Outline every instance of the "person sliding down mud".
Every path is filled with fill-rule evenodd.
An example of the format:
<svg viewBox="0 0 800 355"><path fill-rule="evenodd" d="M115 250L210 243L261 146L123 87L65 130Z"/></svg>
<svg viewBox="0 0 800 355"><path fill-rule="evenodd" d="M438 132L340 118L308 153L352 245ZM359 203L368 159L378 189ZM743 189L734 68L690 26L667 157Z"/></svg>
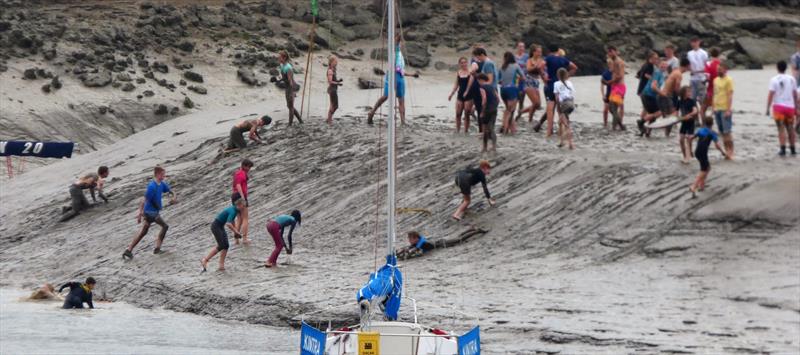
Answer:
<svg viewBox="0 0 800 355"><path fill-rule="evenodd" d="M247 144L244 139L243 134L249 131L249 139L258 143L262 143L263 142L258 132L261 127L271 124L272 118L266 115L258 119L242 121L231 128L229 141L223 153L228 153L237 151L246 148Z"/></svg>
<svg viewBox="0 0 800 355"><path fill-rule="evenodd" d="M84 195L83 190L89 189L93 202L97 203L95 192L97 191L99 197L107 203L108 199L103 192L104 180L109 174L109 169L105 166L101 166L96 173L90 173L80 178L69 186L69 190L71 206L61 208L63 214L60 220L62 222L66 221L80 214L80 212L92 207Z"/></svg>
<svg viewBox="0 0 800 355"><path fill-rule="evenodd" d="M479 163L479 168L474 168L463 170L458 172L455 178L455 184L460 190L463 196L462 202L458 207L456 211L451 217L459 222L462 218L471 201L471 190L472 186L481 183L483 188L484 193L490 205L494 206L496 202L491 197L487 186L486 177L490 172L490 163L486 160L481 160Z"/></svg>
<svg viewBox="0 0 800 355"><path fill-rule="evenodd" d="M408 257L418 256L435 248L435 245L427 241L427 239L416 231L411 231L407 233L408 238L409 246L400 249L397 252L398 255L404 255Z"/></svg>
<svg viewBox="0 0 800 355"><path fill-rule="evenodd" d="M288 215L280 215L269 221L266 226L268 232L272 238L275 244L275 248L271 254L265 265L267 268L276 266L278 257L284 247L286 248L288 254L292 255L292 234L295 227L301 225L301 214L299 210L294 210ZM288 240L288 245L284 240L283 235L285 227L289 227Z"/></svg>
<svg viewBox="0 0 800 355"><path fill-rule="evenodd" d="M80 309L84 308L83 303L86 303L89 307L93 309L92 296L92 291L95 286L96 282L93 277L88 277L85 283L82 284L77 282L69 282L61 286L58 291L59 293L63 291L63 289L69 287L70 291L66 297L62 309L71 309L75 308Z"/></svg>
<svg viewBox="0 0 800 355"><path fill-rule="evenodd" d="M137 223L141 224L143 215L145 222L140 231L123 254L123 258L133 259L132 251L135 247L148 232L152 222L161 226L161 230L158 236L153 254L162 254L161 247L167 231L169 227L160 216L160 212L163 208L162 199L163 194L168 193L171 197L170 204L174 204L177 200L176 194L171 191L169 184L164 180L165 176L165 171L162 167L158 166L154 168L154 177L148 185L138 211L137 219Z"/></svg>
<svg viewBox="0 0 800 355"><path fill-rule="evenodd" d="M228 237L224 229L226 226L236 234L241 233L234 223L238 214L246 208L246 201L242 198L237 198L232 204L220 212L211 224L211 231L218 245L212 248L208 255L201 260L203 271L206 271L208 262L218 253L220 254L219 265L218 271L225 271L224 263L229 246Z"/></svg>

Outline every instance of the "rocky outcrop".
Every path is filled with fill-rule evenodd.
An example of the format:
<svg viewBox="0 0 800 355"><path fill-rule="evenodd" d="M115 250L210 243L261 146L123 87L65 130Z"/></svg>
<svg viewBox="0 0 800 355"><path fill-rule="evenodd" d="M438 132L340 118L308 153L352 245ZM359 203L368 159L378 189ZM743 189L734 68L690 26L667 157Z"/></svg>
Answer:
<svg viewBox="0 0 800 355"><path fill-rule="evenodd" d="M100 71L96 73L90 74L84 74L82 81L85 86L90 87L103 87L109 85L112 80L111 72L103 70L105 71Z"/></svg>
<svg viewBox="0 0 800 355"><path fill-rule="evenodd" d="M793 42L790 40L786 40L766 38L758 38L747 36L749 37L741 37L736 39L736 45L739 50L755 62L762 64L774 64L781 60L787 61L794 51Z"/></svg>

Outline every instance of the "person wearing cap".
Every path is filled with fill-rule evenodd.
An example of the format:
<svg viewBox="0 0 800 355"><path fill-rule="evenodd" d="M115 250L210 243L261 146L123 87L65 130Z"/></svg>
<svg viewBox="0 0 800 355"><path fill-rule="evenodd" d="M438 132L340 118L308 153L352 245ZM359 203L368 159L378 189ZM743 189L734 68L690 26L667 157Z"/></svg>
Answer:
<svg viewBox="0 0 800 355"><path fill-rule="evenodd" d="M80 309L84 308L83 303L87 303L88 307L93 309L92 296L92 291L95 286L96 282L93 277L88 277L85 283L82 284L78 282L69 282L61 286L58 291L59 293L63 291L63 289L69 287L70 291L66 297L62 309L71 309L75 308Z"/></svg>
<svg viewBox="0 0 800 355"><path fill-rule="evenodd" d="M89 173L81 177L69 186L69 191L71 202L70 206L66 206L62 208L62 215L60 222L66 221L76 216L82 211L87 209L92 206L84 195L83 190L89 190L94 203L97 203L96 196L97 191L100 198L107 203L108 199L103 192L104 179L109 176L109 168L105 166L100 166L96 172Z"/></svg>
<svg viewBox="0 0 800 355"><path fill-rule="evenodd" d="M471 201L471 187L481 182L484 193L490 205L494 206L496 202L492 199L487 186L486 175L490 174L490 165L488 160L481 160L479 163L479 168L472 168L463 170L458 172L455 178L455 185L459 188L462 195L462 201L453 215L451 217L459 222L463 217L463 216Z"/></svg>
<svg viewBox="0 0 800 355"><path fill-rule="evenodd" d="M273 121L268 115L265 115L259 119L247 120L240 122L232 127L230 131L230 138L226 148L223 152L227 153L234 152L246 148L247 144L244 139L243 134L249 132L249 140L261 143L263 142L257 131L262 127L268 125Z"/></svg>

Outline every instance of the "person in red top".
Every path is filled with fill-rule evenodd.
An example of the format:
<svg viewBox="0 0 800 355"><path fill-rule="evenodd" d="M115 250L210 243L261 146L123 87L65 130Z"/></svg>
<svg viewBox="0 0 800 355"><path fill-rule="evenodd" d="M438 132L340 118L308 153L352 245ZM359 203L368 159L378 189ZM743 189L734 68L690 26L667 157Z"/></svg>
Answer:
<svg viewBox="0 0 800 355"><path fill-rule="evenodd" d="M714 79L718 76L718 68L721 62L719 58L720 54L720 50L717 48L712 48L709 53L711 58L706 64L705 69L708 79L708 83L713 84ZM711 106L713 95L713 85L707 85L707 94L705 100L701 104L701 108L700 112L702 118L706 117L706 113L707 109Z"/></svg>
<svg viewBox="0 0 800 355"><path fill-rule="evenodd" d="M235 204L235 201L241 198L245 201L244 206L237 216L235 224L236 230L240 231L243 244L251 244L248 238L249 216L248 210L249 208L247 183L248 181L248 173L254 164L250 159L244 159L241 164L241 167L233 174L233 190L231 198L232 203ZM239 236L235 235L235 244L239 244Z"/></svg>

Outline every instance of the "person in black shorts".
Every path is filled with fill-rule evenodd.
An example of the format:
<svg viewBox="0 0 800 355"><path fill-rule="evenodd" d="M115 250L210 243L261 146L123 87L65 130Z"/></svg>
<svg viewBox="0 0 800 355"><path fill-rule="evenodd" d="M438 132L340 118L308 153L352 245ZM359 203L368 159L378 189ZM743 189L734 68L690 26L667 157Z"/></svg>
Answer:
<svg viewBox="0 0 800 355"><path fill-rule="evenodd" d="M338 59L336 55L331 55L328 60L327 80L328 84L327 92L329 96L329 106L328 115L326 121L328 125L332 124L333 115L339 106L338 95L338 87L342 85L342 79L338 78L337 75Z"/></svg>
<svg viewBox="0 0 800 355"><path fill-rule="evenodd" d="M225 271L224 263L229 247L228 237L224 229L226 226L236 235L240 234L234 223L236 217L245 207L245 200L240 198L220 212L211 224L211 231L216 241L217 245L211 249L208 255L201 260L202 271L206 271L208 262L218 253L220 254L219 265L218 271Z"/></svg>
<svg viewBox="0 0 800 355"><path fill-rule="evenodd" d="M492 140L492 146L491 150L496 150L497 139L494 127L496 122L497 114L497 110L499 103L499 99L496 91L490 83L489 78L486 74L482 73L478 75L478 81L480 84L480 92L481 110L479 113L479 122L482 128L483 138L482 152L488 152L488 142Z"/></svg>
<svg viewBox="0 0 800 355"><path fill-rule="evenodd" d="M708 149L712 141L713 141L716 148L721 152L723 156L727 158L728 154L719 145L717 133L710 129L712 128L714 121L710 116L703 119L704 127L691 137L698 140L695 152L695 156L699 163L700 167L700 171L694 182L690 187L690 191L695 198L697 191L701 191L704 189L706 179L710 171L710 163L708 157Z"/></svg>
<svg viewBox="0 0 800 355"><path fill-rule="evenodd" d="M692 138L695 132L695 125L699 112L697 106L696 101L691 98L691 88L688 86L683 86L680 90L680 94L681 100L679 104L680 110L680 121L679 142L682 154L684 164L688 164L692 154L691 144Z"/></svg>
<svg viewBox="0 0 800 355"><path fill-rule="evenodd" d="M486 177L490 172L490 163L486 160L481 160L479 163L479 168L473 168L460 171L456 174L455 181L455 185L459 188L462 195L462 201L453 215L451 217L459 222L462 218L471 201L471 190L472 186L481 183L483 188L484 194L488 200L490 205L494 206L496 202L492 199L487 186Z"/></svg>

